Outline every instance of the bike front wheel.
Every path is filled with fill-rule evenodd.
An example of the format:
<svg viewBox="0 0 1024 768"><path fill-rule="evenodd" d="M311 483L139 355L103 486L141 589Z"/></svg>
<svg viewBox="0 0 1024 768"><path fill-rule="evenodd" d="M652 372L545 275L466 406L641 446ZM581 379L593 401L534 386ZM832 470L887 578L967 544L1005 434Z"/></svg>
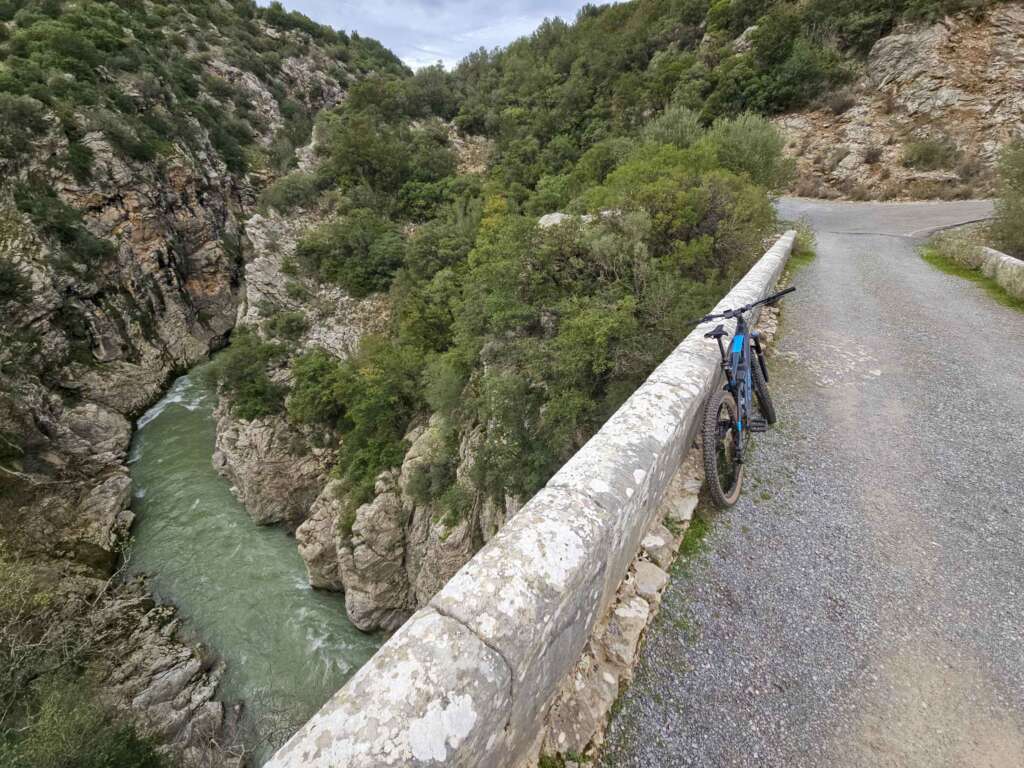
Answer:
<svg viewBox="0 0 1024 768"><path fill-rule="evenodd" d="M739 498L743 475L743 465L737 461L739 441L742 437L737 429L738 411L736 402L732 394L722 388L710 397L705 409L702 437L706 483L713 501L720 507L733 506Z"/></svg>

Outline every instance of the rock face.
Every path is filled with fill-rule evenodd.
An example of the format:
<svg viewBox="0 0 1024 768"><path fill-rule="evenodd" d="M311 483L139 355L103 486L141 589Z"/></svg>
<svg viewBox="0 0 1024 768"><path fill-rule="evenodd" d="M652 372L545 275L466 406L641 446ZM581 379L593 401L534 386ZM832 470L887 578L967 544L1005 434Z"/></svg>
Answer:
<svg viewBox="0 0 1024 768"><path fill-rule="evenodd" d="M341 483L336 480L330 480L311 507L306 521L297 529L296 534L300 554L306 564L311 587L339 591L345 587L342 579L336 542L337 525L340 515L340 499L342 495Z"/></svg>
<svg viewBox="0 0 1024 768"><path fill-rule="evenodd" d="M246 228L253 255L244 270L245 293L237 309L237 325L262 334L264 321L280 311L301 314L306 324L302 337L289 342L289 361L309 350L319 348L342 360L350 355L364 334L386 330L388 319L386 299L379 295L356 301L334 286L318 285L309 280L284 274L285 263L294 253L299 237L318 220L315 213L289 218L273 214L251 216ZM246 421L235 416L224 398L217 408L216 452L213 457L214 467L232 483L233 490L258 524L283 523L294 529L310 516L312 506L326 486L336 446L310 431L291 424L283 414ZM290 375L287 362L277 374L286 382Z"/></svg>
<svg viewBox="0 0 1024 768"><path fill-rule="evenodd" d="M984 196L992 192L992 167L1002 144L1024 133L1024 7L1019 4L996 4L980 18L963 13L927 27L906 27L875 43L860 80L850 91L833 96L830 107L781 117L776 120L789 136L788 152L797 159L799 176L795 192L808 196L890 199L913 197ZM939 164L917 163L918 169L904 164L908 148L920 142L933 142L948 148Z"/></svg>
<svg viewBox="0 0 1024 768"><path fill-rule="evenodd" d="M244 266L251 253L244 224L266 175L231 173L197 121L197 146L169 145L156 162L133 160L118 152L102 132L88 131L78 140L91 156L88 180L80 181L50 159L57 150L65 154L68 138L56 128L35 144L25 158L0 158L0 256L17 278L15 300L0 295L0 503L0 535L8 546L57 581L90 593L111 575L132 521L127 455L132 420L159 397L168 380L221 346L244 305ZM113 600L105 615L116 651L97 670L111 702L181 751L179 764L217 764L210 752L213 741L224 742L228 716L214 695L221 672L179 636L172 609L158 607L135 585ZM303 52L283 61L277 96L264 81L221 60L216 49L203 56L204 70L233 84L245 98L257 126L256 145L268 146L283 123L277 99L286 97L315 110L342 100L348 77L326 53L304 37ZM44 178L62 204L82 212L83 225L93 236L113 244L111 251L88 265L68 262L17 206L7 179ZM317 497L323 468L304 448L287 471L301 466L297 485L308 492L285 508L256 504L260 516L291 520ZM273 424L264 424L235 440L232 450L267 456L294 442ZM236 482L252 500L283 492L271 479L269 490ZM305 34L265 29L277 37ZM294 472L286 491L296 494Z"/></svg>
<svg viewBox="0 0 1024 768"><path fill-rule="evenodd" d="M217 420L216 448L212 463L232 484L232 489L257 524L283 523L293 528L303 521L325 482L328 465L328 452L311 448L306 437L281 416L271 416L245 422L234 419L230 414L229 404L223 399L214 413Z"/></svg>
<svg viewBox="0 0 1024 768"><path fill-rule="evenodd" d="M392 473L386 473L378 480L375 500L358 508L349 533L342 524L335 535L339 575L344 586L347 612L355 625L364 630L380 628L390 631L397 629L410 615L410 589L404 567L405 543L405 509Z"/></svg>
<svg viewBox="0 0 1024 768"><path fill-rule="evenodd" d="M155 604L141 582L132 582L121 589L96 617L96 621L116 637L105 695L115 703L129 702L134 715L162 742L176 745L185 765L235 765L239 763L237 749L233 747L238 711L226 708L214 698L225 668L201 648L183 644L176 639L179 623L173 608Z"/></svg>
<svg viewBox="0 0 1024 768"><path fill-rule="evenodd" d="M335 480L327 484L311 508L310 516L295 533L313 586L345 592L347 613L354 624L365 631L397 629L417 609L424 605L522 505L512 497L500 508L489 500L478 499L455 521L435 506L421 502L414 492L414 478L417 468L434 460L442 449L442 425L436 415L428 425L415 428L405 437L410 446L399 472L385 472L378 478L373 501L360 506L352 516L346 515L340 484ZM463 439L457 476L466 486L473 457L473 435Z"/></svg>
<svg viewBox="0 0 1024 768"><path fill-rule="evenodd" d="M408 490L413 471L440 449L439 424L414 429L407 438L411 446L399 472L380 476L374 501L346 514L338 481L328 478L337 439L297 428L283 415L248 421L237 418L224 401L218 409L216 469L231 481L235 492L257 522L296 525L296 539L313 587L345 592L347 612L355 625L363 630L395 629L423 604L490 538L519 505L510 498L504 506L482 501L463 520L445 520L443 511L417 502ZM355 300L335 286L319 284L287 269L302 235L328 213L314 210L285 217L273 211L254 215L245 223L250 256L243 270L245 290L238 307L236 325L263 335L266 320L278 313L302 314L305 331L289 344L289 358L275 374L283 382L289 381L291 361L305 352L318 348L341 360L352 354L363 336L389 330L389 302L383 294ZM491 148L488 140L460 134L452 127L448 132L462 172L483 172ZM461 446L459 477L467 476L472 454L470 441ZM314 145L299 152L302 164L310 164Z"/></svg>

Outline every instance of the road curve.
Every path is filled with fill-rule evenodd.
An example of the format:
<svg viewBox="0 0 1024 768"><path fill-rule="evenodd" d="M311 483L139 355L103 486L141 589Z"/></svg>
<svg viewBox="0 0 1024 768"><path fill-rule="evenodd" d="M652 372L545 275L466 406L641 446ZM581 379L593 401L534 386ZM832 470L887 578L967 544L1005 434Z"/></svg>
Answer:
<svg viewBox="0 0 1024 768"><path fill-rule="evenodd" d="M783 218L805 218L818 232L818 257L795 277L800 290L785 302L782 331L769 364L780 424L758 440L742 501L728 512L713 514L704 554L677 564L660 613L647 635L634 683L622 696L600 764L607 768L675 768L679 766L1022 768L1024 752L1024 314L997 304L977 285L939 272L918 258L912 235L988 216L988 202L868 204L783 199L778 204Z"/></svg>

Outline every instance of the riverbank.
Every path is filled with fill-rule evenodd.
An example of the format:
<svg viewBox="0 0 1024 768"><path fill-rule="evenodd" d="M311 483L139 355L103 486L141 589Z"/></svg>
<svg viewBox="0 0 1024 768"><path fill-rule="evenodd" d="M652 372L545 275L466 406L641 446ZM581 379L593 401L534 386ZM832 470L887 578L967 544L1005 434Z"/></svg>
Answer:
<svg viewBox="0 0 1024 768"><path fill-rule="evenodd" d="M313 712L371 656L382 639L359 632L346 618L342 595L311 590L293 539L281 528L256 525L210 462L214 450L216 394L202 375L202 366L176 381L165 396L139 419L129 455L133 492L132 509L136 517L129 572L150 575L149 582L158 600L173 603L206 655L214 655L224 668L218 693L223 702L243 701L242 738L257 761Z"/></svg>

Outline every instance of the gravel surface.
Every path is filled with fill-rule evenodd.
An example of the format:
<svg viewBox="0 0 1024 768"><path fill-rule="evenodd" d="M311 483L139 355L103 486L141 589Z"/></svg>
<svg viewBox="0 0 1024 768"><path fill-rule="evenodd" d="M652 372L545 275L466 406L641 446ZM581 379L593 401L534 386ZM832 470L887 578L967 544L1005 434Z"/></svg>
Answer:
<svg viewBox="0 0 1024 768"><path fill-rule="evenodd" d="M918 258L912 238L849 232L914 233L985 216L987 203L865 205L782 200L783 216L805 215L818 231L818 258L795 277L800 290L785 301L782 329L771 358L772 390L781 419L776 428L759 438L741 501L733 509L713 515L704 553L677 563L658 618L647 636L634 683L620 700L601 763L605 768L699 766L886 766L1022 768L1024 758L1024 315L994 303L977 285L937 271Z"/></svg>

